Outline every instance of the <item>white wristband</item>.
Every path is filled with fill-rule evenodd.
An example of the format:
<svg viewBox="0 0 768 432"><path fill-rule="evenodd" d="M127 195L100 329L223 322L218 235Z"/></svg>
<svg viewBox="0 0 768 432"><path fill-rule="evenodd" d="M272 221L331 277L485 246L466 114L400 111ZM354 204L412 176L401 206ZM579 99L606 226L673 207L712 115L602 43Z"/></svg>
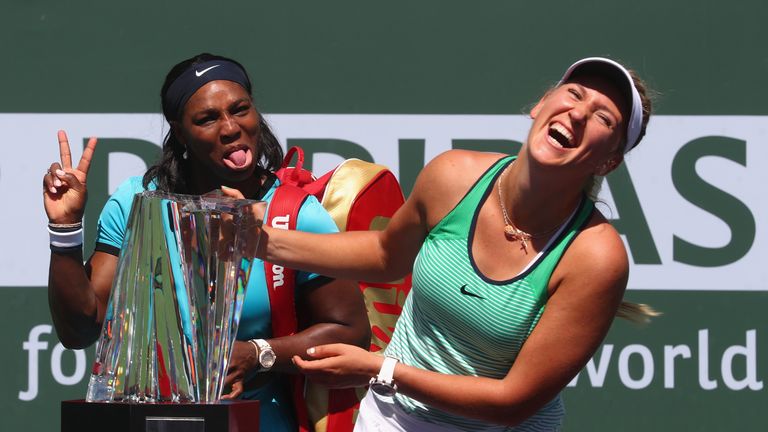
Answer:
<svg viewBox="0 0 768 432"><path fill-rule="evenodd" d="M82 246L83 242L83 229L81 228L77 230L68 232L57 232L47 228L50 236L50 242L51 246L59 248L70 248Z"/></svg>

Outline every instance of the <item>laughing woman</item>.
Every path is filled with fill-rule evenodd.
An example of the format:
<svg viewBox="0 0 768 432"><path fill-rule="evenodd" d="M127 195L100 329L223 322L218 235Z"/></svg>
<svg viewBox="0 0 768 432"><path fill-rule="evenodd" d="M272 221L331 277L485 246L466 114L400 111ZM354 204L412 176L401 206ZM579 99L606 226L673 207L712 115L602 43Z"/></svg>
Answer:
<svg viewBox="0 0 768 432"><path fill-rule="evenodd" d="M95 252L84 265L82 253L82 234L82 218L86 201L86 175L96 144L95 138L89 142L77 167L73 167L66 135L59 131L61 161L53 163L44 178L44 202L53 238L68 238L69 247L51 246L49 289L49 304L58 336L64 345L71 348L83 348L95 342L101 329L134 194L153 189L175 193L202 194L224 186L241 190L246 197L270 202L278 182L272 171L281 165L282 150L264 119L256 109L251 93L251 83L244 68L233 60L208 54L202 54L175 65L168 74L161 91L163 113L170 126L160 161L149 169L143 177L130 178L110 197L99 219ZM318 344L342 342L368 348L370 329L362 296L356 284L301 272L297 274L296 305L298 318L304 328L295 335L277 338L271 336L271 314L284 312L271 310L262 265L254 265L256 275L250 277L238 334L225 384L233 389L225 398L260 399L260 431L293 431L298 430L284 373L297 372L291 358ZM314 197L300 207L297 229L320 233L337 232L334 222Z"/></svg>
<svg viewBox="0 0 768 432"><path fill-rule="evenodd" d="M583 367L601 343L619 309L628 279L628 259L622 240L588 196L595 179L614 170L643 137L651 110L643 83L616 61L593 57L575 63L565 73L560 83L542 96L530 113L533 122L525 144L517 156L453 150L434 158L419 175L412 194L383 232L350 232L326 235L284 232L264 227L265 259L335 277L371 280L394 280L413 270L413 286L384 357L341 343L310 348L312 360L294 359L308 377L335 387L372 385L361 407L355 430L443 431L448 430L558 430L565 412L558 394Z"/></svg>

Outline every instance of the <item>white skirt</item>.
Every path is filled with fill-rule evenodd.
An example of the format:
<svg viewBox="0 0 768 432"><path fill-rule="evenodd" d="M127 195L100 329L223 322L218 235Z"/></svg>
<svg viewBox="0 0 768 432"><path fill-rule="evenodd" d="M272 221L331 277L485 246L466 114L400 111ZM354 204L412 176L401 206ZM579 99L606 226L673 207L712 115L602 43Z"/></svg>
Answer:
<svg viewBox="0 0 768 432"><path fill-rule="evenodd" d="M369 390L365 397L360 403L360 407L357 419L354 428L354 432L451 432L457 430L442 425L426 422L407 413L397 406L393 398L379 395Z"/></svg>
<svg viewBox="0 0 768 432"><path fill-rule="evenodd" d="M452 432L466 430L451 425L430 423L404 411L395 401L392 397L378 395L369 390L360 403L359 413L354 428L354 432ZM542 418L537 414L515 427L510 427L502 425L489 425L481 430L488 431L532 431L541 432L550 431L554 432L561 430L561 423L564 412L560 395L545 406L542 410L554 410L555 416L545 414Z"/></svg>

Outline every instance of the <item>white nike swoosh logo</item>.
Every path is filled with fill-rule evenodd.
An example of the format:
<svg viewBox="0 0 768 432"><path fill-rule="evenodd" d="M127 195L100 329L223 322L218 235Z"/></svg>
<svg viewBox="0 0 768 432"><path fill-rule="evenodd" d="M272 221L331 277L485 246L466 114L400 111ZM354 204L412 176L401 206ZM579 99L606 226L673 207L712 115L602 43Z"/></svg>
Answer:
<svg viewBox="0 0 768 432"><path fill-rule="evenodd" d="M216 65L209 67L201 71L195 71L196 76L199 77L201 76L212 69L221 66L219 65Z"/></svg>

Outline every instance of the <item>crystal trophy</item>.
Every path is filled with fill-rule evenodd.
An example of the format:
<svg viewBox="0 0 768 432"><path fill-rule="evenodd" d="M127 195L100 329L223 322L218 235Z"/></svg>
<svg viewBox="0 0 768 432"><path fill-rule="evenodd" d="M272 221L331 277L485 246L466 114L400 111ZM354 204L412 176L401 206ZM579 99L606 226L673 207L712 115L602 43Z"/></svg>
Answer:
<svg viewBox="0 0 768 432"><path fill-rule="evenodd" d="M233 199L219 195L196 196L147 191L134 197L101 335L97 343L96 356L86 398L87 402L185 402L210 403L218 401L222 393L231 350L237 332L246 289L258 243L255 229L262 222L254 213L258 201Z"/></svg>

